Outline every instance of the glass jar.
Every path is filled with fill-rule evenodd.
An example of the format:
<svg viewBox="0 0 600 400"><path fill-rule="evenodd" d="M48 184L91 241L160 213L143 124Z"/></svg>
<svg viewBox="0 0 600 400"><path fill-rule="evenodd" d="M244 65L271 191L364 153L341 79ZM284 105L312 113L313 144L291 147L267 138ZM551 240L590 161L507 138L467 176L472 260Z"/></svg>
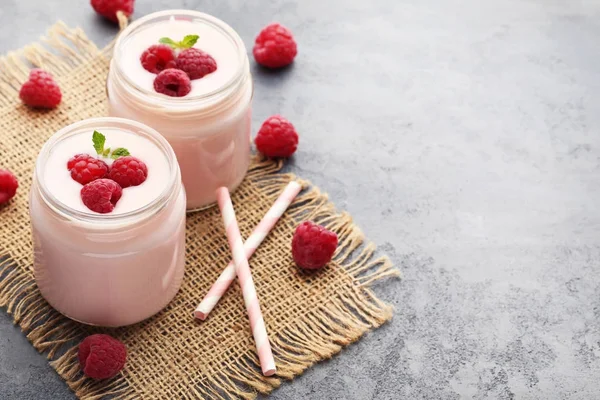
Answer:
<svg viewBox="0 0 600 400"><path fill-rule="evenodd" d="M214 17L200 12L181 10L171 10L151 14L134 22L122 32L116 43L107 82L107 91L109 99L109 115L139 121L157 130L169 141L177 156L186 192L188 210L201 209L216 203L216 188L226 186L232 191L236 189L245 177L250 161L252 81L245 47L240 37L229 25ZM192 81L192 92L184 97L170 97L156 92L152 85L155 75L143 69L139 60L141 53L152 44L158 44L158 39L165 32L175 31L173 24L182 24L189 23L188 33L200 32L200 38L196 46L214 56L217 62L217 70L201 79ZM173 36L181 33L179 27ZM181 35L173 38L179 40Z"/></svg>
<svg viewBox="0 0 600 400"><path fill-rule="evenodd" d="M157 313L169 303L178 291L183 279L185 260L185 195L175 154L166 140L154 130L140 123L117 118L100 118L82 121L64 128L52 136L43 147L37 158L30 195L30 212L34 250L34 273L37 284L43 296L57 310L69 318L88 324L112 327L128 325L141 321ZM59 174L46 164L55 147L70 136L90 132L97 130L101 131L106 129L125 131L149 140L165 157L170 169L165 175L164 188L156 198L131 211L117 214L100 214L78 210L57 199L48 186L48 181L55 182L44 174ZM65 167L65 179L70 177Z"/></svg>

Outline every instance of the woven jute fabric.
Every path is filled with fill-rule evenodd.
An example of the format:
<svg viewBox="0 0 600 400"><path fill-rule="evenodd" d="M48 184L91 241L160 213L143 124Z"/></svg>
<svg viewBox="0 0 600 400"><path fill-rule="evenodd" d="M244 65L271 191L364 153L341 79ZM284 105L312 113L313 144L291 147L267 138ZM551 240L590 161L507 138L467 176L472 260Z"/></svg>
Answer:
<svg viewBox="0 0 600 400"><path fill-rule="evenodd" d="M367 287L376 280L399 275L387 258L375 257L375 247L366 241L347 213L337 213L326 196L308 182L280 172L282 163L254 158L246 179L232 197L242 233L246 238L288 182L295 179L303 184L304 190L251 259L251 267L279 373L270 379L261 375L242 295L237 284L233 285L205 323L192 318L192 311L231 258L218 209L214 208L189 215L187 221L186 273L182 288L173 301L159 314L139 324L117 329L94 328L73 321L61 315L46 303L36 286L32 269L33 259L28 208L28 195L35 159L43 143L60 128L86 118L104 116L107 112L105 86L111 48L100 50L80 31L58 22L40 42L0 58L0 167L14 171L20 182L18 196L0 209L0 306L4 307L38 351L45 353L52 365L78 397L86 399L114 398L129 399L255 398L258 392L267 393L321 360L329 358L365 333L391 318L392 308L377 298ZM295 226L306 219L317 221L338 233L341 242L332 263L319 273L300 272L294 265L291 255L291 240ZM108 333L125 342L129 354L126 368L115 379L99 382L88 379L81 373L77 360L77 345L87 335L98 332ZM18 102L18 90L33 66L43 67L55 75L63 91L63 103L54 111L32 111Z"/></svg>

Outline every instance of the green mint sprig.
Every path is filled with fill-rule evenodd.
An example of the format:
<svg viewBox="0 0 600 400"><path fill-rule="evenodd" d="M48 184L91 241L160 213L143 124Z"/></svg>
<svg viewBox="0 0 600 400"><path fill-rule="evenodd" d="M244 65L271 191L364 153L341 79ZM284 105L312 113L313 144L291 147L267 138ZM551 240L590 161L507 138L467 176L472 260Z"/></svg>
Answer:
<svg viewBox="0 0 600 400"><path fill-rule="evenodd" d="M181 41L177 42L170 38L166 37L159 39L160 43L168 45L176 50L181 49L187 49L193 47L199 39L199 35L186 35Z"/></svg>
<svg viewBox="0 0 600 400"><path fill-rule="evenodd" d="M106 137L101 133L94 130L92 138L94 148L97 154L103 157L109 157L113 159L117 159L117 158L130 155L129 151L126 149L121 147L117 148L111 152L111 147L105 149L104 147L106 143Z"/></svg>
<svg viewBox="0 0 600 400"><path fill-rule="evenodd" d="M103 155L104 151L104 146L106 141L106 137L98 131L94 131L92 139L94 148L99 155Z"/></svg>

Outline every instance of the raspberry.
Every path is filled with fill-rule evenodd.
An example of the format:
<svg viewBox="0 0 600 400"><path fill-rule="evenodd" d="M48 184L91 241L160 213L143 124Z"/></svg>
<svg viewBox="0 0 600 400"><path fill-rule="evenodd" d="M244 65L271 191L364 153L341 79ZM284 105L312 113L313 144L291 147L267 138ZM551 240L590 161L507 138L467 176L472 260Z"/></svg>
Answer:
<svg viewBox="0 0 600 400"><path fill-rule="evenodd" d="M137 186L143 183L147 179L148 172L146 164L142 161L132 156L125 156L117 159L112 165L108 177L117 183L123 188L126 188L132 186Z"/></svg>
<svg viewBox="0 0 600 400"><path fill-rule="evenodd" d="M255 140L257 148L261 153L269 157L289 157L294 154L297 148L299 138L294 126L286 119L279 115L275 115L270 117L264 122L259 130Z"/></svg>
<svg viewBox="0 0 600 400"><path fill-rule="evenodd" d="M141 54L140 60L144 69L152 73L157 74L166 69L171 68L175 68L176 64L175 59L175 53L171 47L163 44L151 46Z"/></svg>
<svg viewBox="0 0 600 400"><path fill-rule="evenodd" d="M295 261L298 266L305 269L319 269L326 265L332 258L338 244L338 238L336 234L310 221L306 221L299 225L296 229L292 242L292 254Z"/></svg>
<svg viewBox="0 0 600 400"><path fill-rule="evenodd" d="M278 68L286 66L292 63L297 53L297 45L290 30L283 26L277 23L272 23L265 27L256 38L253 53L256 61L263 66L271 68Z"/></svg>
<svg viewBox="0 0 600 400"><path fill-rule="evenodd" d="M89 377L96 379L105 379L114 377L122 370L126 362L127 356L127 350L124 344L118 340L108 335L102 334L95 334L85 338L79 346L78 356L81 369Z"/></svg>
<svg viewBox="0 0 600 400"><path fill-rule="evenodd" d="M181 70L169 68L164 70L158 74L154 81L154 89L158 92L173 97L182 97L188 94L191 90L191 82L187 74Z"/></svg>
<svg viewBox="0 0 600 400"><path fill-rule="evenodd" d="M117 13L118 11L122 11L128 18L134 11L134 0L91 0L91 4L93 8L96 12L109 20L114 22L118 22Z"/></svg>
<svg viewBox="0 0 600 400"><path fill-rule="evenodd" d="M6 170L0 169L0 204L8 202L11 198L15 196L18 186L18 182L16 178L10 171Z"/></svg>
<svg viewBox="0 0 600 400"><path fill-rule="evenodd" d="M190 48L182 51L178 56L176 62L177 68L187 73L191 80L199 79L217 70L217 64L213 57L199 49L194 48Z"/></svg>
<svg viewBox="0 0 600 400"><path fill-rule="evenodd" d="M67 169L70 171L72 179L84 185L97 179L103 178L107 175L109 168L107 164L103 161L87 154L78 154L70 159L67 164Z"/></svg>
<svg viewBox="0 0 600 400"><path fill-rule="evenodd" d="M40 69L33 69L30 73L28 81L24 83L20 90L19 96L23 103L31 107L52 109L58 106L62 99L62 94L60 88L50 73Z"/></svg>
<svg viewBox="0 0 600 400"><path fill-rule="evenodd" d="M108 213L112 212L116 204L122 195L122 188L115 181L108 179L99 179L86 184L81 190L81 197L84 204L91 210L100 213Z"/></svg>

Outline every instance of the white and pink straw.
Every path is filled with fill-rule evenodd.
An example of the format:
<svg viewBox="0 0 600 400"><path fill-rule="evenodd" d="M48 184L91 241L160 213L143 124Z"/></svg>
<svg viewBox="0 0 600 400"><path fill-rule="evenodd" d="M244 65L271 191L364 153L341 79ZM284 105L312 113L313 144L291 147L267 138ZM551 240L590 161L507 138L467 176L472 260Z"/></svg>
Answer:
<svg viewBox="0 0 600 400"><path fill-rule="evenodd" d="M244 244L245 257L249 259L267 236L290 205L302 189L302 185L292 180L287 186L260 222L253 231ZM223 271L198 306L194 312L194 316L199 319L205 320L210 313L235 279L236 275L236 271L233 259Z"/></svg>
<svg viewBox="0 0 600 400"><path fill-rule="evenodd" d="M250 320L251 327L256 346L259 359L263 375L270 376L276 373L276 367L260 306L245 252L243 243L228 189L224 187L217 189L217 197L229 244L232 253L235 271L239 281L245 304Z"/></svg>

